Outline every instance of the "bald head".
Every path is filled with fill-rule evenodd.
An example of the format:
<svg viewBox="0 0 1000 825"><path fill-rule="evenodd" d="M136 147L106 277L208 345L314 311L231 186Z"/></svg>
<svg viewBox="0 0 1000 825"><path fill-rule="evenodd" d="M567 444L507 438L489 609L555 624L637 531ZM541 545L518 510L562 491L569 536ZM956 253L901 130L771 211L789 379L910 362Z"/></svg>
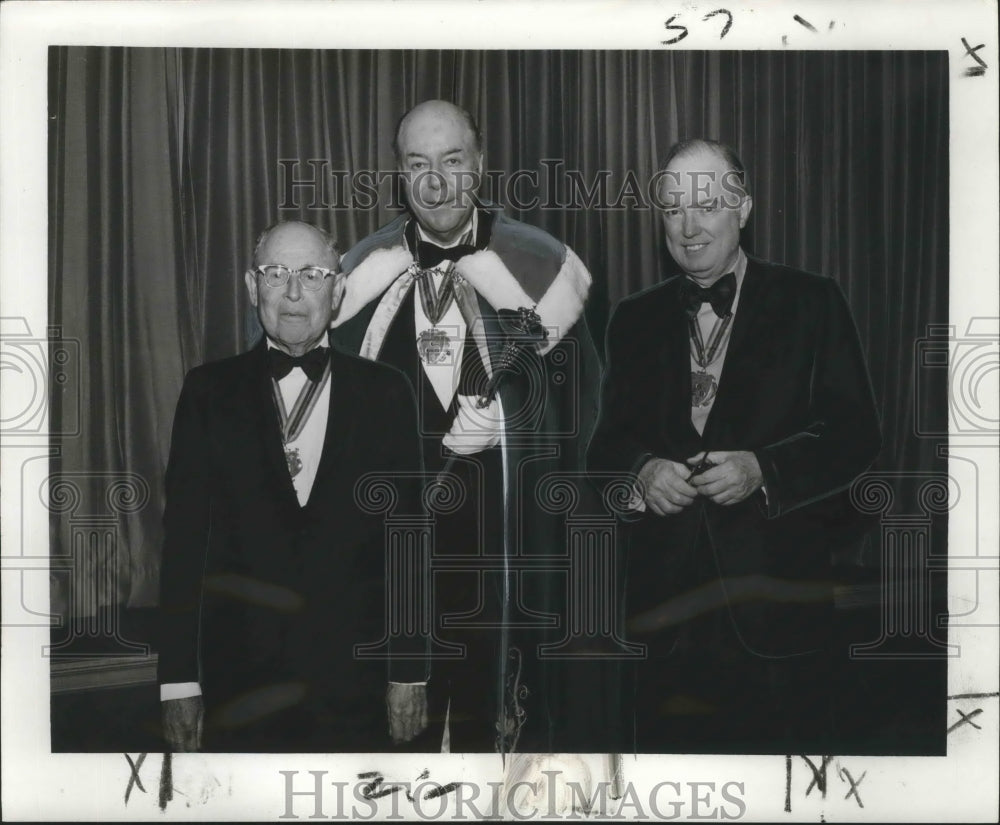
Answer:
<svg viewBox="0 0 1000 825"><path fill-rule="evenodd" d="M398 165L402 168L404 157L402 147L403 133L415 126L419 129L428 122L452 125L465 132L465 136L476 153L482 154L482 136L478 124L469 112L453 103L443 100L429 100L420 103L408 110L400 119L397 125L393 145Z"/></svg>
<svg viewBox="0 0 1000 825"><path fill-rule="evenodd" d="M334 240L329 234L319 227L302 221L292 220L276 222L262 231L257 240L252 257L253 265L258 266L265 263L279 263L279 261L271 260L268 256L273 254L270 247L272 243L280 247L289 244L295 247L303 247L322 257L325 262L314 261L313 265L321 266L332 269L339 269L339 251Z"/></svg>

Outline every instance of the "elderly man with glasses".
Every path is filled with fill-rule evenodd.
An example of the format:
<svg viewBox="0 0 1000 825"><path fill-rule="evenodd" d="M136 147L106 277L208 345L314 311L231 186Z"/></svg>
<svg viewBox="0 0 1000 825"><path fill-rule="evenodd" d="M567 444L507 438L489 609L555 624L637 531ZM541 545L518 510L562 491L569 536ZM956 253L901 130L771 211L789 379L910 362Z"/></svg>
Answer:
<svg viewBox="0 0 1000 825"><path fill-rule="evenodd" d="M413 738L426 724L424 686L427 676L421 639L390 662L356 656L357 646L378 643L385 635L385 530L382 516L362 511L356 502L355 487L366 474L395 477L398 511L420 512L420 451L414 395L405 379L393 369L327 347L327 329L344 293L339 254L325 232L305 223L285 221L263 232L244 282L266 336L252 351L193 369L186 377L176 412L166 479L165 537L161 574L161 630L159 672L165 739L173 751L381 751ZM366 410L377 407L394 411L394 427L374 426Z"/></svg>

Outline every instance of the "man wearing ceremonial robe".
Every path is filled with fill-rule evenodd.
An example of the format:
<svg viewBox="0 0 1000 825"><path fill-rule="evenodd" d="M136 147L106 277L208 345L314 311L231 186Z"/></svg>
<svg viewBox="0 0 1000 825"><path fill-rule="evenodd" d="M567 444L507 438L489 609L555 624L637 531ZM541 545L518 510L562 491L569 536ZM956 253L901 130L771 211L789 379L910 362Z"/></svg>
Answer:
<svg viewBox="0 0 1000 825"><path fill-rule="evenodd" d="M408 375L418 399L425 467L440 477L436 524L432 622L435 634L430 695L432 728L446 716L450 751L548 750L553 747L561 710L553 670L538 658L538 645L566 633L562 608L567 578L546 568L545 559L566 557L565 516L544 507L544 481L555 474L578 475L596 414L597 356L582 313L592 278L572 249L546 233L478 202L475 193L483 162L481 136L470 114L449 102L429 100L411 109L399 122L395 145L409 210L360 242L344 258L347 286L344 302L335 320L334 338L362 356L394 365Z"/></svg>

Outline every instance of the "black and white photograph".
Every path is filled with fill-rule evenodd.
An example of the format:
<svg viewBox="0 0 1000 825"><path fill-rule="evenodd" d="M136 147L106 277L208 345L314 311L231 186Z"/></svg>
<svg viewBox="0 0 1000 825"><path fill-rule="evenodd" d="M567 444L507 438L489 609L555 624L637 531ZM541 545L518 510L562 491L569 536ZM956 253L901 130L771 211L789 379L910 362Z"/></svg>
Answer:
<svg viewBox="0 0 1000 825"><path fill-rule="evenodd" d="M4 3L2 193L3 797L11 819L566 818L988 821L996 815L998 715L997 451L999 430L997 6L921 3L922 20L898 2L770 4L750 9L658 3L410 3Z"/></svg>

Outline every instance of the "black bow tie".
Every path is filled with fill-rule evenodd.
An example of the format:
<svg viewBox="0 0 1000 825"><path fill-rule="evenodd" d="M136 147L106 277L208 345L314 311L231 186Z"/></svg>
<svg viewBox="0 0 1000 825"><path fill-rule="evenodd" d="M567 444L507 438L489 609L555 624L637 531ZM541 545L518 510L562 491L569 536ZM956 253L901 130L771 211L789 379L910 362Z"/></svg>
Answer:
<svg viewBox="0 0 1000 825"><path fill-rule="evenodd" d="M720 278L708 288L701 287L686 278L683 282L681 295L688 315L692 317L696 316L703 303L710 303L716 315L721 318L730 312L736 293L736 278L734 273L730 272Z"/></svg>
<svg viewBox="0 0 1000 825"><path fill-rule="evenodd" d="M328 347L317 347L301 356L294 357L276 348L269 348L268 353L269 366L272 375L276 380L280 380L287 376L293 368L300 367L311 381L319 380L328 361L330 352Z"/></svg>
<svg viewBox="0 0 1000 825"><path fill-rule="evenodd" d="M420 267L425 269L437 267L445 260L456 261L465 256L478 251L473 244L461 244L452 247L444 248L428 241L418 240L416 245L417 253L417 260Z"/></svg>

